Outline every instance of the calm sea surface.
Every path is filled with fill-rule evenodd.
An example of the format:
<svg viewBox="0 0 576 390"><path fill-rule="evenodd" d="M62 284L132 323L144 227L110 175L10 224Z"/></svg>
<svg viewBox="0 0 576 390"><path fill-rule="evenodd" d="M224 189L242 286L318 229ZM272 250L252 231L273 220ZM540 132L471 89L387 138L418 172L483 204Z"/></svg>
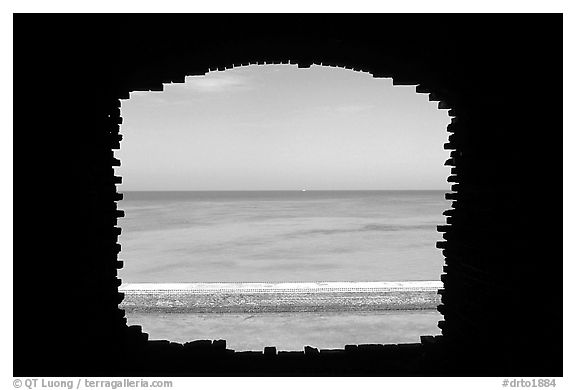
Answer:
<svg viewBox="0 0 576 390"><path fill-rule="evenodd" d="M223 339L227 341L227 348L239 351L253 350L262 351L265 346L275 346L279 350L303 351L304 346L312 346L321 349L343 349L346 344L376 344L419 343L421 335L439 335L440 331L436 324L443 318L435 309L414 311L348 312L327 312L273 313L218 314L130 313L128 323L141 325L145 332L149 333L151 339L165 339L181 343L202 339L212 340Z"/></svg>
<svg viewBox="0 0 576 390"><path fill-rule="evenodd" d="M120 207L127 215L120 221L122 250L120 256L126 263L120 274L124 283L256 282L365 281L439 280L443 259L435 244L440 238L435 226L444 222L442 212L449 207L442 191L274 191L270 192L126 192ZM347 305L338 305L340 297L334 296L323 310L255 312L250 304L256 295L244 306L236 305L233 313L224 313L222 308L213 312L169 312L151 309L145 312L131 310L129 299L124 303L129 324L140 324L151 338L183 342L198 339L226 339L230 348L238 350L261 350L266 346L275 346L282 350L301 350L305 344L321 348L343 348L345 344L418 342L420 336L439 334L437 323L443 317L435 310L423 305L422 310L392 310L350 311ZM315 301L328 303L325 293ZM280 303L286 300L287 296L278 298ZM227 295L228 302L237 296Z"/></svg>
<svg viewBox="0 0 576 390"><path fill-rule="evenodd" d="M120 220L122 250L119 257L126 262L120 274L124 282L262 282L310 281L381 281L438 280L442 270L442 256L435 244L441 237L435 226L444 222L443 211L449 207L442 191L300 191L220 192L125 192L119 208L125 210L126 216Z"/></svg>

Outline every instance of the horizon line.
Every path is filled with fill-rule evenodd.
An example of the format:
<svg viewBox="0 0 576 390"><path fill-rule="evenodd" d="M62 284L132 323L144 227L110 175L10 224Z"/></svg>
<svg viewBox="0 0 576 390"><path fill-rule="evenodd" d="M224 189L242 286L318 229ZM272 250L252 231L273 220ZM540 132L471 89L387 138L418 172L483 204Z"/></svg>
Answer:
<svg viewBox="0 0 576 390"><path fill-rule="evenodd" d="M304 189L287 189L283 189L275 190L271 189L239 190L232 189L220 190L199 190L177 189L132 189L124 190L117 188L122 192L288 192L286 191L295 192L304 192L349 191L440 191L451 192L451 188L443 189Z"/></svg>

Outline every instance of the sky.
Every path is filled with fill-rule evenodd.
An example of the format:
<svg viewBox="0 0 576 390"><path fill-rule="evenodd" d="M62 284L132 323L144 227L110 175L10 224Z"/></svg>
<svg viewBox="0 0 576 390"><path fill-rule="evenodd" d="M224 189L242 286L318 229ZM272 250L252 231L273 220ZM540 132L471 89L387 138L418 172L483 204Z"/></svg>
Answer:
<svg viewBox="0 0 576 390"><path fill-rule="evenodd" d="M162 92L132 92L128 100L122 100L121 148L114 155L122 161L115 173L124 179L119 191L162 190L217 191L222 190L369 190L448 189L449 168L443 165L449 153L442 148L448 137L446 129L449 119L446 110L437 110L437 102L428 102L428 94L417 94L413 86L392 86L392 79L374 78L369 74L339 68L316 66L302 70L295 65L251 65L186 78L185 83L165 85Z"/></svg>

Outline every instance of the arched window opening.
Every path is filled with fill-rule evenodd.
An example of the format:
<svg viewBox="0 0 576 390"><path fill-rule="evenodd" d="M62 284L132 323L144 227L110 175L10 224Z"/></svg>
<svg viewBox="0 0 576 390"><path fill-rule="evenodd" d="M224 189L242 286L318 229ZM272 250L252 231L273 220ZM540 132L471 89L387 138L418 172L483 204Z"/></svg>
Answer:
<svg viewBox="0 0 576 390"><path fill-rule="evenodd" d="M392 79L376 79L369 74L319 65L301 70L295 65L251 65L186 78L186 83L165 85L163 92L137 92L122 102L123 142L116 156L123 162L117 173L124 178L119 191L124 193L121 244L125 268L120 272L126 297L122 304L130 324L141 324L151 338L183 342L195 339L227 339L228 347L237 350L258 350L273 345L282 350L300 350L306 345L322 348L340 348L348 344L417 342L422 334L438 334L437 322L443 317L436 311L443 259L435 244L439 237L435 226L442 224L449 171L443 162L450 156L443 148L449 116L412 87L392 85Z"/></svg>

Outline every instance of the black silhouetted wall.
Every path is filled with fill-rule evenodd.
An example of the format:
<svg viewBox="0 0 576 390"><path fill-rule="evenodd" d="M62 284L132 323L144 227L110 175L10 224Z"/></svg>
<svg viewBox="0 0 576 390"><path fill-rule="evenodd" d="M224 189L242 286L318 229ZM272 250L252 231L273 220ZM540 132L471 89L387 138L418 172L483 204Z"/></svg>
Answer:
<svg viewBox="0 0 576 390"><path fill-rule="evenodd" d="M396 375L451 375L556 376L562 374L562 156L561 152L562 108L562 15L265 15L91 16L15 15L14 74L15 129L14 222L14 376L78 375ZM122 266L116 221L123 215L114 202L122 198L114 186L122 180L114 176L113 150L119 148L120 99L133 90L161 90L163 82L182 82L185 75L203 74L209 69L223 69L240 64L290 61L304 67L319 63L372 72L375 77L393 77L395 83L416 85L442 108L449 108L454 122L448 127L452 191L446 196L454 202L441 227L445 239L437 244L446 257L442 303L441 337L423 337L419 344L343 346L341 352L309 349L300 353L280 353L271 348L261 352L234 353L221 341L198 341L182 345L158 341L149 343L139 327L128 327L119 303L117 269Z"/></svg>

